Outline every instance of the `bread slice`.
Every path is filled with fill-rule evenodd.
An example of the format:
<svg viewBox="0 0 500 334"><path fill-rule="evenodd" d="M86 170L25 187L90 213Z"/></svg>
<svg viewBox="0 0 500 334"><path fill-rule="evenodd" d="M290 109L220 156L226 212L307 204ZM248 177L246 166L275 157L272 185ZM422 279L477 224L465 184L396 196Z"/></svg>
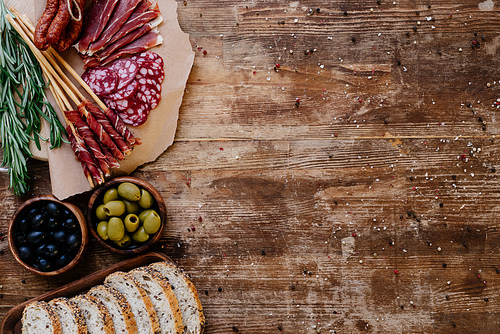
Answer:
<svg viewBox="0 0 500 334"><path fill-rule="evenodd" d="M159 271L169 282L178 301L182 316L185 334L200 334L203 332L205 324L205 317L203 313L203 309L196 289L189 277L174 264L169 262L157 262L150 265L150 267Z"/></svg>
<svg viewBox="0 0 500 334"><path fill-rule="evenodd" d="M24 308L22 316L22 334L30 334L61 333L61 325L58 316L52 307L44 301L35 301L30 303Z"/></svg>
<svg viewBox="0 0 500 334"><path fill-rule="evenodd" d="M85 319L80 309L67 298L61 297L62 298L57 298L50 301L49 304L55 311L59 319L61 326L61 334L87 334L87 329Z"/></svg>
<svg viewBox="0 0 500 334"><path fill-rule="evenodd" d="M161 332L163 334L181 334L183 331L182 317L178 303L174 293L168 281L157 271L151 268L145 267L141 267L128 272L137 279L150 298L159 320Z"/></svg>
<svg viewBox="0 0 500 334"><path fill-rule="evenodd" d="M107 276L104 283L115 288L126 297L131 307L132 313L133 311L137 323L137 327L140 334L161 334L158 318L151 301L147 294L138 281L131 275L124 272L118 271Z"/></svg>
<svg viewBox="0 0 500 334"><path fill-rule="evenodd" d="M79 307L86 321L88 334L113 334L115 333L112 319L110 314L107 309L101 301L97 298L91 295L77 295L69 300Z"/></svg>
<svg viewBox="0 0 500 334"><path fill-rule="evenodd" d="M126 297L117 290L110 286L104 285L99 285L90 289L87 293L88 295L93 296L100 300L108 310L111 316L115 333L126 334L139 334L135 317L127 300Z"/></svg>

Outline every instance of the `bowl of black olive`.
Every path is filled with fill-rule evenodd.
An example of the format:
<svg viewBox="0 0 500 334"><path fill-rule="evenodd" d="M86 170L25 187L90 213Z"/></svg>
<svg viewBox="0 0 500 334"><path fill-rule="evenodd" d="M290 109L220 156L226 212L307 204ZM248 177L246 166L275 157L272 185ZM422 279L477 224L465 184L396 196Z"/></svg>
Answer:
<svg viewBox="0 0 500 334"><path fill-rule="evenodd" d="M70 203L60 201L51 194L30 199L23 203L16 211L10 220L8 234L9 248L15 259L26 269L36 274L47 276L57 275L67 271L77 264L83 255L88 243L88 235L85 217L78 207Z"/></svg>
<svg viewBox="0 0 500 334"><path fill-rule="evenodd" d="M123 254L136 254L144 252L160 239L166 225L166 207L161 195L153 185L141 179L129 176L122 176L110 180L93 192L89 201L87 212L87 223L89 231L102 246L116 253Z"/></svg>

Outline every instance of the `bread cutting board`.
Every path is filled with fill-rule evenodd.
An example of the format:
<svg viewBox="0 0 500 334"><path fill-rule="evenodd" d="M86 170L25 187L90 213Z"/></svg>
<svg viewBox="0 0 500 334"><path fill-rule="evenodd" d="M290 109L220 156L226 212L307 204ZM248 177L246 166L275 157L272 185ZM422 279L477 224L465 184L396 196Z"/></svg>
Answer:
<svg viewBox="0 0 500 334"><path fill-rule="evenodd" d="M86 276L80 279L44 294L29 300L12 308L5 316L0 326L0 333L5 334L21 334L21 323L22 313L26 305L34 301L45 301L60 297L72 297L87 290L96 285L101 284L108 275L117 271L128 271L134 268L147 265L154 262L165 261L173 262L167 255L160 253L153 252L140 255L134 258L123 261Z"/></svg>

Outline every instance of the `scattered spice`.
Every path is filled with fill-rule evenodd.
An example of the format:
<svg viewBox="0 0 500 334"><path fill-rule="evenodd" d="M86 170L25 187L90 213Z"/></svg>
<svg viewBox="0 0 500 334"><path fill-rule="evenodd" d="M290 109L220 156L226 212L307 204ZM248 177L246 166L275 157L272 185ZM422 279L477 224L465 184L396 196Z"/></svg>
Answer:
<svg viewBox="0 0 500 334"><path fill-rule="evenodd" d="M235 326L233 326L232 329L234 332L239 332L239 329Z"/></svg>
<svg viewBox="0 0 500 334"><path fill-rule="evenodd" d="M218 287L218 292L222 292L222 287Z"/></svg>

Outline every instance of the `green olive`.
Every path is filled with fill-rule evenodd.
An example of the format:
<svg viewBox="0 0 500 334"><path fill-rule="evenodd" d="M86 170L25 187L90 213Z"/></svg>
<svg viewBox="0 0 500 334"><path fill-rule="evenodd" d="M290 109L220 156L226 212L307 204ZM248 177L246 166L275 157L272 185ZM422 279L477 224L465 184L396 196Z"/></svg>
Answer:
<svg viewBox="0 0 500 334"><path fill-rule="evenodd" d="M131 213L138 214L140 210L140 208L138 202L132 202L127 200L123 200L124 203L126 208L126 213Z"/></svg>
<svg viewBox="0 0 500 334"><path fill-rule="evenodd" d="M140 190L139 187L132 183L128 182L122 182L118 187L118 194L123 198L130 201L139 201L141 196Z"/></svg>
<svg viewBox="0 0 500 334"><path fill-rule="evenodd" d="M139 201L138 202L139 206L144 209L148 209L152 207L154 202L154 198L153 197L147 190L143 189L141 189L141 197Z"/></svg>
<svg viewBox="0 0 500 334"><path fill-rule="evenodd" d="M124 214L126 209L125 205L122 201L116 200L112 201L110 201L105 204L104 205L104 212L109 216L120 216Z"/></svg>
<svg viewBox="0 0 500 334"><path fill-rule="evenodd" d="M140 222L144 223L145 218L151 211L155 211L150 209L149 210L145 210L139 213L138 218L139 216Z"/></svg>
<svg viewBox="0 0 500 334"><path fill-rule="evenodd" d="M106 220L109 218L104 210L104 204L100 204L96 209L95 213L98 220Z"/></svg>
<svg viewBox="0 0 500 334"><path fill-rule="evenodd" d="M124 248L128 247L131 243L132 242L130 237L127 233L123 238L117 241L114 241L115 244L120 247Z"/></svg>
<svg viewBox="0 0 500 334"><path fill-rule="evenodd" d="M108 236L107 232L108 226L108 222L106 221L101 221L97 226L97 232L99 236L102 240L108 240Z"/></svg>
<svg viewBox="0 0 500 334"><path fill-rule="evenodd" d="M161 225L161 219L157 212L153 210L145 217L143 225L144 229L148 234L152 234L157 232L159 229Z"/></svg>
<svg viewBox="0 0 500 334"><path fill-rule="evenodd" d="M140 221L137 215L133 214L129 214L125 217L124 222L125 228L127 232L132 232L136 231L139 226L140 222Z"/></svg>
<svg viewBox="0 0 500 334"><path fill-rule="evenodd" d="M118 200L119 198L118 192L116 188L109 188L105 193L103 199L103 203L105 204L110 201Z"/></svg>
<svg viewBox="0 0 500 334"><path fill-rule="evenodd" d="M107 232L107 234L109 239L114 241L118 241L122 239L124 237L125 233L125 228L123 222L120 218L115 217L111 217L108 223Z"/></svg>
<svg viewBox="0 0 500 334"><path fill-rule="evenodd" d="M132 234L132 239L137 242L141 243L147 241L149 238L149 234L145 231L144 227L140 227L139 229Z"/></svg>

